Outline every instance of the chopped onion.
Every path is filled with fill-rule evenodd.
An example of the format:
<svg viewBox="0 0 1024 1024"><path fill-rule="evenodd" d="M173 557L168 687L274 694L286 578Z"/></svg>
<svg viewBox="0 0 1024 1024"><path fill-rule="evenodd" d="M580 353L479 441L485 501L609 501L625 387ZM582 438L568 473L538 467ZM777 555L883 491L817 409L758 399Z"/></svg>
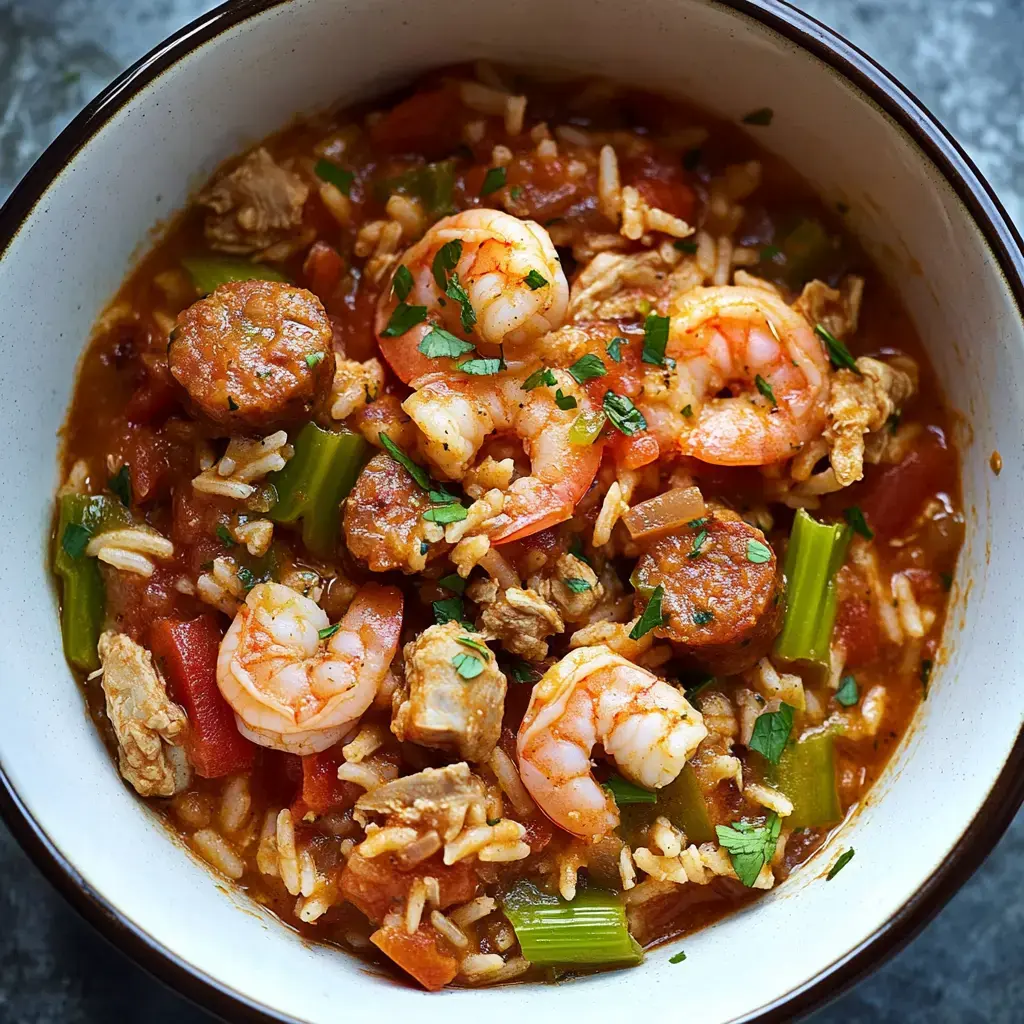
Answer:
<svg viewBox="0 0 1024 1024"><path fill-rule="evenodd" d="M633 539L637 540L668 532L705 515L705 504L701 492L695 485L675 488L632 507L622 518Z"/></svg>
<svg viewBox="0 0 1024 1024"><path fill-rule="evenodd" d="M499 551L492 547L483 556L478 563L498 584L504 590L521 587L521 581L518 574L514 568Z"/></svg>

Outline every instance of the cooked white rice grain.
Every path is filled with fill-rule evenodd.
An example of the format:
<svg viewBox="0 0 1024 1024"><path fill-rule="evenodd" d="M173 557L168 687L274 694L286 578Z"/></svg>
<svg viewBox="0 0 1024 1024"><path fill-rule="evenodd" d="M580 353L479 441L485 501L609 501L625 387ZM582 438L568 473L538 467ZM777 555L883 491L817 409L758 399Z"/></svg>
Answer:
<svg viewBox="0 0 1024 1024"><path fill-rule="evenodd" d="M193 848L212 866L228 878L236 881L244 875L244 864L231 847L216 831L208 828L196 832L192 837Z"/></svg>

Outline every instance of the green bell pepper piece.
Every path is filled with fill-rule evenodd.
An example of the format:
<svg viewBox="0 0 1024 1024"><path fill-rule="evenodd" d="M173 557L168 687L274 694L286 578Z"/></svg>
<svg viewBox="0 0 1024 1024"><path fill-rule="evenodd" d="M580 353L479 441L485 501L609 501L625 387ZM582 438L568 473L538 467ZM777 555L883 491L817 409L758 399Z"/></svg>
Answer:
<svg viewBox="0 0 1024 1024"><path fill-rule="evenodd" d="M716 835L711 822L704 796L691 766L687 764L674 781L656 792L657 803L631 804L620 807L620 835L632 846L646 828L650 826L658 816L664 816L675 826L684 832L689 842L698 844L716 841Z"/></svg>
<svg viewBox="0 0 1024 1024"><path fill-rule="evenodd" d="M301 517L303 542L309 550L321 557L329 557L335 552L340 524L340 504L351 490L367 459L369 446L361 435L344 432L338 433L324 430L309 422L294 439L295 453L285 468L267 478L277 491L278 501L268 513L269 518L278 523L294 523Z"/></svg>
<svg viewBox="0 0 1024 1024"><path fill-rule="evenodd" d="M112 528L131 524L131 514L121 503L112 497L69 494L59 498L57 528L54 540L53 568L62 581L61 619L62 639L66 658L75 667L85 671L92 671L99 667L97 645L105 613L105 589L96 558L84 554L89 538Z"/></svg>
<svg viewBox="0 0 1024 1024"><path fill-rule="evenodd" d="M808 736L799 742L787 744L777 766L772 766L764 759L760 759L766 780L790 799L794 808L793 813L784 820L788 828L817 828L834 826L842 820L842 811L836 781L834 750L834 735L830 730Z"/></svg>
<svg viewBox="0 0 1024 1024"><path fill-rule="evenodd" d="M286 282L287 278L273 267L241 259L215 256L185 257L181 263L190 276L197 290L203 296L215 290L218 286L226 283L256 279Z"/></svg>

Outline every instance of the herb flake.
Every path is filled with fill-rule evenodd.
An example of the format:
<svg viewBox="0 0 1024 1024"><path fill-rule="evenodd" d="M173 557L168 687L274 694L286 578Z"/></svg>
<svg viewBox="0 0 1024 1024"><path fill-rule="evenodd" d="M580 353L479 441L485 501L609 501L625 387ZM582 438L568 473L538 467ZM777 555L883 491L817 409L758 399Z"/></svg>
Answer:
<svg viewBox="0 0 1024 1024"><path fill-rule="evenodd" d="M874 534L868 525L861 509L857 506L851 506L844 510L844 518L853 531L868 540L873 540Z"/></svg>
<svg viewBox="0 0 1024 1024"><path fill-rule="evenodd" d="M714 615L712 611L705 609L695 609L692 616L693 623L698 626L703 626L708 624L714 620Z"/></svg>
<svg viewBox="0 0 1024 1024"><path fill-rule="evenodd" d="M562 580L565 586L573 593L582 593L591 590L592 586L587 580L576 577L570 577Z"/></svg>
<svg viewBox="0 0 1024 1024"><path fill-rule="evenodd" d="M628 397L617 394L610 390L605 395L603 401L603 408L609 419L619 431L628 436L647 429L647 422L643 415Z"/></svg>
<svg viewBox="0 0 1024 1024"><path fill-rule="evenodd" d="M627 344L627 340L621 336L617 336L606 346L606 351L609 356L614 362L619 363L622 361L622 355L621 348L623 344Z"/></svg>
<svg viewBox="0 0 1024 1024"><path fill-rule="evenodd" d="M444 589L458 595L462 595L466 588L468 582L456 573L452 573L443 577L438 580L438 585Z"/></svg>
<svg viewBox="0 0 1024 1024"><path fill-rule="evenodd" d="M589 353L579 358L567 371L578 383L582 384L589 380L606 375L607 370L602 360L595 354Z"/></svg>
<svg viewBox="0 0 1024 1024"><path fill-rule="evenodd" d="M845 707L851 707L857 705L859 698L859 688L856 680L853 675L847 675L842 678L839 688L836 693L836 699L839 704Z"/></svg>
<svg viewBox="0 0 1024 1024"><path fill-rule="evenodd" d="M417 464L396 444L390 438L386 433L380 432L379 437L383 446L392 459L404 468L423 490L428 490L430 486L430 479L426 470Z"/></svg>
<svg viewBox="0 0 1024 1024"><path fill-rule="evenodd" d="M843 852L836 862L829 871L826 876L826 881L831 881L853 858L856 852L852 847Z"/></svg>
<svg viewBox="0 0 1024 1024"><path fill-rule="evenodd" d="M116 473L111 476L108 481L108 486L111 492L118 497L122 504L127 508L131 506L131 482L129 464L123 463Z"/></svg>
<svg viewBox="0 0 1024 1024"><path fill-rule="evenodd" d="M641 358L644 363L659 366L665 365L665 355L669 331L669 317L651 313L645 318L643 346Z"/></svg>
<svg viewBox="0 0 1024 1024"><path fill-rule="evenodd" d="M764 564L770 561L772 556L772 551L767 545L762 542L755 539L749 539L746 548L746 559L753 564Z"/></svg>
<svg viewBox="0 0 1024 1024"><path fill-rule="evenodd" d="M777 406L777 401L772 388L765 378L759 374L755 376L755 385L760 394L770 402L773 408Z"/></svg>
<svg viewBox="0 0 1024 1024"><path fill-rule="evenodd" d="M314 166L314 173L322 180L334 186L345 196L350 196L351 187L354 181L354 173L326 159L319 159Z"/></svg>
<svg viewBox="0 0 1024 1024"><path fill-rule="evenodd" d="M318 636L320 640L327 640L339 631L341 627L341 623L340 622L328 626L318 631Z"/></svg>
<svg viewBox="0 0 1024 1024"><path fill-rule="evenodd" d="M694 537L691 549L687 556L690 559L697 559L702 553L702 548L708 537L708 533L707 529L702 528Z"/></svg>
<svg viewBox="0 0 1024 1024"><path fill-rule="evenodd" d="M555 386L557 382L555 377L552 371L546 367L542 367L530 374L522 384L522 389L526 391L530 391L542 385L551 386Z"/></svg>
<svg viewBox="0 0 1024 1024"><path fill-rule="evenodd" d="M748 822L735 822L730 826L716 826L716 833L720 844L729 854L733 867L740 882L748 888L753 887L764 865L770 862L775 852L781 827L779 816L773 811L767 818L764 825L756 826Z"/></svg>
<svg viewBox="0 0 1024 1024"><path fill-rule="evenodd" d="M323 361L325 357L325 353L322 351L316 351L318 352L309 353L304 356L304 361L309 369L313 369Z"/></svg>
<svg viewBox="0 0 1024 1024"><path fill-rule="evenodd" d="M82 556L92 535L92 531L87 526L76 523L67 523L61 539L61 548L71 559L77 559Z"/></svg>
<svg viewBox="0 0 1024 1024"><path fill-rule="evenodd" d="M476 655L467 653L459 653L453 657L452 664L461 678L468 680L474 679L482 673L484 669L484 664Z"/></svg>
<svg viewBox="0 0 1024 1024"><path fill-rule="evenodd" d="M572 396L564 394L561 388L556 391L554 399L556 406L561 410L565 411L577 408L578 404L576 398Z"/></svg>
<svg viewBox="0 0 1024 1024"><path fill-rule="evenodd" d="M408 330L426 320L427 306L407 305L404 301L400 301L396 306L389 319L388 324L381 333L382 337L398 337L405 334Z"/></svg>
<svg viewBox="0 0 1024 1024"><path fill-rule="evenodd" d="M548 280L543 277L537 270L533 269L525 276L524 281L529 288L534 291L549 284Z"/></svg>
<svg viewBox="0 0 1024 1024"><path fill-rule="evenodd" d="M440 524L448 524L466 519L468 514L467 509L458 503L449 503L426 510L422 515L423 520Z"/></svg>
<svg viewBox="0 0 1024 1024"><path fill-rule="evenodd" d="M818 322L814 328L816 334L822 339L825 344L829 360L836 369L848 369L861 376L861 371L857 368L855 360L844 343L834 337L828 329Z"/></svg>
<svg viewBox="0 0 1024 1024"><path fill-rule="evenodd" d="M507 179L507 168L503 167L491 167L486 173L480 192L481 196L489 195L501 188L505 186Z"/></svg>
<svg viewBox="0 0 1024 1024"><path fill-rule="evenodd" d="M436 625L442 625L451 621L462 622L464 614L464 606L461 598L453 597L432 602L432 608Z"/></svg>
<svg viewBox="0 0 1024 1024"><path fill-rule="evenodd" d="M392 290L399 302L404 302L408 296L413 286L413 279L408 267L403 264L398 267L392 279Z"/></svg>
<svg viewBox="0 0 1024 1024"><path fill-rule="evenodd" d="M664 594L664 587L660 583L655 587L643 612L628 635L631 640L639 640L653 629L662 625L665 621L662 611L662 601Z"/></svg>
<svg viewBox="0 0 1024 1024"><path fill-rule="evenodd" d="M750 741L748 745L749 749L758 752L774 765L778 764L792 731L794 708L783 702L777 712L762 712L755 721Z"/></svg>
<svg viewBox="0 0 1024 1024"><path fill-rule="evenodd" d="M418 351L429 358L456 358L474 350L475 346L458 338L449 332L435 325L421 341L418 346Z"/></svg>

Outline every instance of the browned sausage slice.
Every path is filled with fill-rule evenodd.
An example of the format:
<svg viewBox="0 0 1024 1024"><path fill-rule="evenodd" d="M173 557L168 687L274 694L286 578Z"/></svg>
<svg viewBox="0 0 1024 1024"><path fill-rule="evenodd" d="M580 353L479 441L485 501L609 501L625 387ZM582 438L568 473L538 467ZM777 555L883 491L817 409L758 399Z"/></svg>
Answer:
<svg viewBox="0 0 1024 1024"><path fill-rule="evenodd" d="M267 431L310 420L318 403L327 398L335 368L331 325L319 300L311 292L275 281L251 280L224 284L180 313L169 344L168 359L171 373L187 391L195 410L218 425L235 431Z"/></svg>
<svg viewBox="0 0 1024 1024"><path fill-rule="evenodd" d="M422 514L431 504L427 495L412 479L408 472L385 453L378 453L366 464L345 503L343 523L347 547L352 554L366 563L371 570L379 572L400 569L406 572L421 571L428 557L448 548L442 541L428 546L425 536L428 525L422 518Z"/></svg>
<svg viewBox="0 0 1024 1024"><path fill-rule="evenodd" d="M726 509L715 509L702 519L652 543L637 564L634 577L638 590L637 611L646 604L646 595L658 585L663 585L662 612L665 623L654 632L684 647L686 652L715 674L727 675L745 670L767 653L781 625L783 610L783 581L780 567L762 532ZM767 561L758 561L766 550L769 554Z"/></svg>

